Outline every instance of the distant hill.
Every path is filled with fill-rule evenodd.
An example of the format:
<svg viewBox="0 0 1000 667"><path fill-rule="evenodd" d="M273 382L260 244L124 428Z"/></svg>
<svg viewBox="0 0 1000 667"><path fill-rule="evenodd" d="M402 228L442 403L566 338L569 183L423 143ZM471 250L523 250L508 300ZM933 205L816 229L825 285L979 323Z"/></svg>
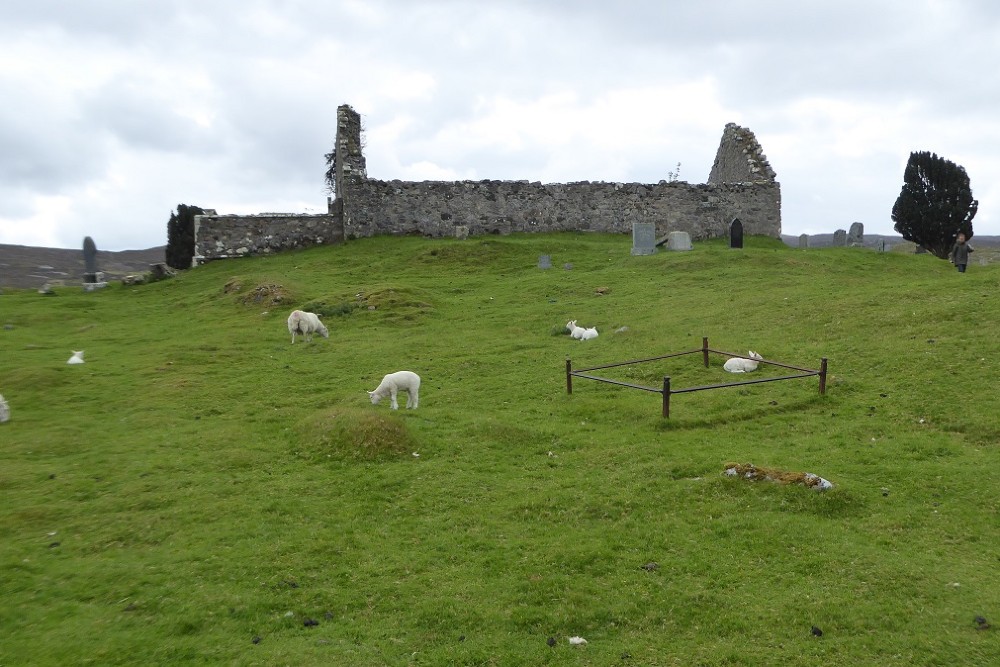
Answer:
<svg viewBox="0 0 1000 667"><path fill-rule="evenodd" d="M67 284L82 283L85 266L81 249L49 248L0 244L0 287L15 288L39 288L46 282L62 280ZM149 270L151 264L165 262L165 245L144 250L106 251L97 250L97 268L105 273L105 280L116 280L130 274L143 273Z"/></svg>
<svg viewBox="0 0 1000 667"><path fill-rule="evenodd" d="M876 248L879 240L884 240L888 246L904 243L909 243L900 236L894 235L864 234L864 247ZM994 247L1000 247L1000 236L985 236L975 235L971 241L973 246ZM833 233L829 234L821 234L809 235L810 247L829 247L833 245ZM799 244L799 235L782 234L782 241L787 245L798 248Z"/></svg>

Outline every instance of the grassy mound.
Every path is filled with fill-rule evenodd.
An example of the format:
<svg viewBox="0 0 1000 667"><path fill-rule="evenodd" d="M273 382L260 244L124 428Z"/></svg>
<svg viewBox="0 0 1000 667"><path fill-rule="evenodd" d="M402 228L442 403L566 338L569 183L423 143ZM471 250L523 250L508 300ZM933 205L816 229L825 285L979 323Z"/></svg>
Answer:
<svg viewBox="0 0 1000 667"><path fill-rule="evenodd" d="M408 431L404 419L371 405L370 409L337 407L316 413L301 422L298 431L300 438L295 444L296 451L312 460L334 459L339 460L384 461L411 455L415 448L415 440Z"/></svg>

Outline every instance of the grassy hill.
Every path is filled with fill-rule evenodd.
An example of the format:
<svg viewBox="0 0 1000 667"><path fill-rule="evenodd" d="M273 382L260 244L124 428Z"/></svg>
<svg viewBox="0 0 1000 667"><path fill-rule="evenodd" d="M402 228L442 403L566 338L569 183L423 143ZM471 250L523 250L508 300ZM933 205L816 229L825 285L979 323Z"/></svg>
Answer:
<svg viewBox="0 0 1000 667"><path fill-rule="evenodd" d="M977 615L1000 627L1000 479L1000 397L995 389L1000 267L975 265L963 276L935 257L839 248L799 250L756 237L740 252L710 241L690 252L631 257L626 236L568 234L447 240L379 238L261 258L215 262L161 283L89 293L66 287L47 297L28 290L0 294L0 391L11 405L12 421L0 425L0 664L589 665L988 665L1000 654L997 628L979 630ZM674 396L669 420L661 419L658 395L580 379L567 396L563 364L595 365L698 348L704 335L712 346L812 368L829 357L828 394L820 397L814 378ZM732 381L716 356L707 370L696 355L605 371L610 378L656 387L669 374L677 387ZM367 400L383 374L405 368L423 377L419 410L395 412ZM828 492L723 477L730 461L815 473L836 485ZM284 321L292 307L321 311L332 336L292 345ZM600 328L600 338L580 343L564 334L567 320ZM87 364L66 366L70 351L83 349ZM553 269L536 268L542 253L552 255ZM587 646L569 646L570 635L587 638Z"/></svg>

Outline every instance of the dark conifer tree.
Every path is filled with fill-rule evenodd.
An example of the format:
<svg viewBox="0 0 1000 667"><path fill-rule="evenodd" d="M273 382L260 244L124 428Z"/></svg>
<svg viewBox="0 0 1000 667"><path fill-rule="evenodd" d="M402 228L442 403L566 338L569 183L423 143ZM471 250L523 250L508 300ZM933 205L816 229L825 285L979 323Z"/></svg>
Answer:
<svg viewBox="0 0 1000 667"><path fill-rule="evenodd" d="M978 201L973 198L968 175L963 167L929 152L911 152L905 171L903 187L892 209L891 217L895 224L894 228L904 239L914 242L940 258L946 260L959 232L964 233L967 239L971 239L973 235L972 221L978 211Z"/></svg>
<svg viewBox="0 0 1000 667"><path fill-rule="evenodd" d="M185 269L190 268L194 254L194 216L204 214L203 209L193 206L179 204L176 211L172 212L168 224L168 241L165 253L166 264L175 269Z"/></svg>

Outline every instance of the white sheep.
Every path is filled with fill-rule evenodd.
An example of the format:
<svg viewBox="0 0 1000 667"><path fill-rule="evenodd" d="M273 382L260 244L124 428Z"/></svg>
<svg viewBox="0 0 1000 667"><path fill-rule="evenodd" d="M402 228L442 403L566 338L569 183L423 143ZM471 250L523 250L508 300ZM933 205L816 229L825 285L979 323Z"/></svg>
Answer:
<svg viewBox="0 0 1000 667"><path fill-rule="evenodd" d="M83 357L85 351L72 351L72 355L70 359L66 363L70 365L82 364L85 363Z"/></svg>
<svg viewBox="0 0 1000 667"><path fill-rule="evenodd" d="M421 380L416 373L409 371L398 371L384 376L377 388L373 391L367 392L373 404L378 404L387 394L391 400L390 408L394 410L398 409L397 396L397 391L405 391L407 395L406 408L417 409L419 398L418 393Z"/></svg>
<svg viewBox="0 0 1000 667"><path fill-rule="evenodd" d="M10 411L8 403L5 400L1 394L0 397L0 423L8 422L10 418Z"/></svg>
<svg viewBox="0 0 1000 667"><path fill-rule="evenodd" d="M318 316L314 313L294 309L288 318L287 323L289 333L292 335L292 344L294 344L296 334L302 334L307 342L311 341L313 333L318 333L325 338L329 337L328 329L323 325Z"/></svg>
<svg viewBox="0 0 1000 667"><path fill-rule="evenodd" d="M570 332L571 338L576 339L582 339L585 329L577 326L577 320L572 320L567 323L566 327Z"/></svg>
<svg viewBox="0 0 1000 667"><path fill-rule="evenodd" d="M752 350L749 353L749 358L735 357L731 358L724 363L724 370L733 373L743 373L753 371L757 369L759 361L764 358Z"/></svg>
<svg viewBox="0 0 1000 667"><path fill-rule="evenodd" d="M583 333L580 339L583 340L589 340L598 337L599 334L595 326L590 328L584 329Z"/></svg>

